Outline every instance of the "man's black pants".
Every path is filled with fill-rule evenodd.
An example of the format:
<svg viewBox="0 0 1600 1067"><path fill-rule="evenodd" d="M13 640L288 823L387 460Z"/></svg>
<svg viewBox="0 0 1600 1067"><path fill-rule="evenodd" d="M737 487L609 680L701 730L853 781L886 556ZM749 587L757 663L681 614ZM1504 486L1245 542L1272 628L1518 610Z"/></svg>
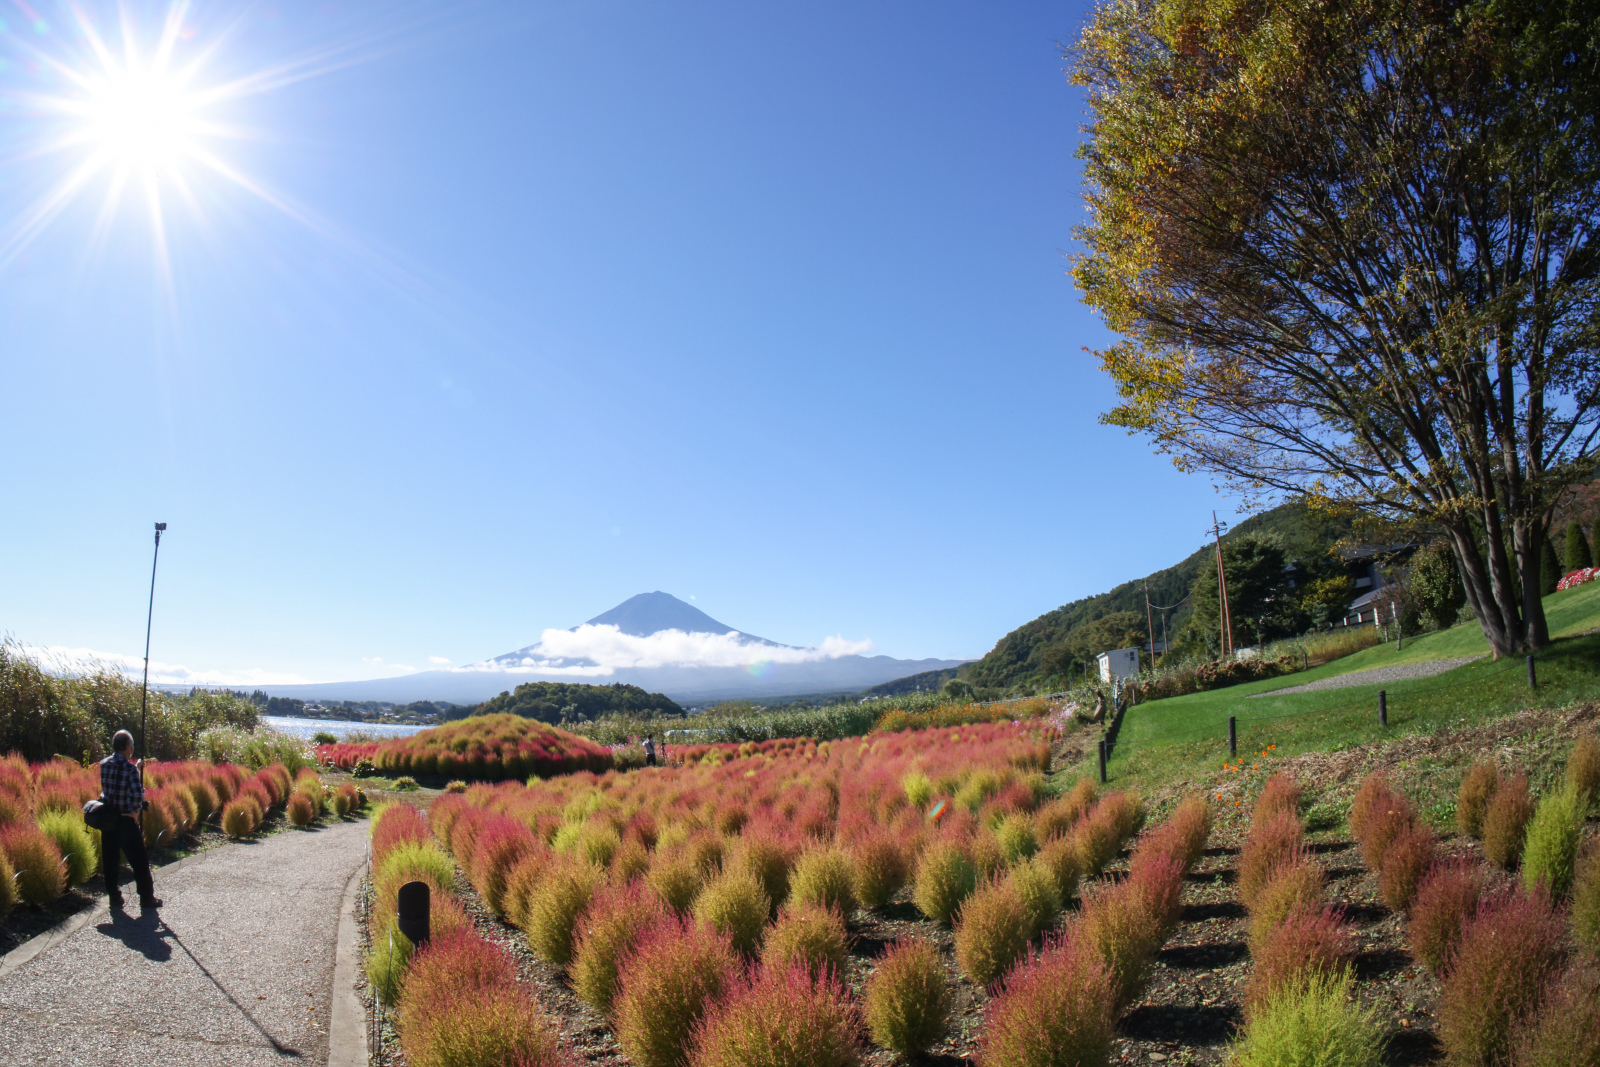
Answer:
<svg viewBox="0 0 1600 1067"><path fill-rule="evenodd" d="M137 889L141 898L154 897L153 882L141 828L137 820L124 815L117 815L114 829L103 831L101 836L105 879L108 895L119 895L120 855L126 855L129 865L133 868Z"/></svg>

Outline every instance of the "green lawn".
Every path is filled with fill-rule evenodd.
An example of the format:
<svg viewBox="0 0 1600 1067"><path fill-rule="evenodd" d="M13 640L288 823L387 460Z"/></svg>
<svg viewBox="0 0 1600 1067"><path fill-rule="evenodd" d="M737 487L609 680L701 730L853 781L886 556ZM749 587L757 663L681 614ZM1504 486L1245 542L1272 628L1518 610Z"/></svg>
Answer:
<svg viewBox="0 0 1600 1067"><path fill-rule="evenodd" d="M1108 768L1108 777L1146 787L1220 770L1228 760L1227 719L1237 717L1241 758L1276 744L1276 756L1368 743L1404 732L1427 732L1446 725L1481 720L1533 706L1553 706L1600 697L1600 635L1587 633L1600 627L1600 581L1546 598L1546 612L1555 642L1537 657L1539 690L1529 692L1523 659L1493 662L1476 622L1414 639L1398 654L1392 644L1376 646L1309 671L1284 677L1142 704L1127 711ZM1321 678L1376 667L1474 655L1485 658L1429 678L1249 699L1251 694L1268 693ZM1377 726L1377 690L1387 691L1388 731ZM1061 770L1059 779L1068 782L1095 766L1092 757L1082 765Z"/></svg>

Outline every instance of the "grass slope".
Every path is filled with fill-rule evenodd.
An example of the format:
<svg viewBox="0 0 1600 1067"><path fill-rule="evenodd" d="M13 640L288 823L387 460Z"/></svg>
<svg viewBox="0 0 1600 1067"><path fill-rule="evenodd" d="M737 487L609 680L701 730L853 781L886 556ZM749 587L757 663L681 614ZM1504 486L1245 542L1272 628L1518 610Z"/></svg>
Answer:
<svg viewBox="0 0 1600 1067"><path fill-rule="evenodd" d="M1600 697L1600 634L1589 632L1600 628L1600 582L1546 597L1545 605L1555 643L1538 656L1538 691L1529 692L1522 659L1492 661L1476 622L1417 638L1397 654L1392 643L1371 648L1315 669L1285 677L1147 703L1128 710L1108 767L1108 776L1132 785L1156 787L1178 780L1215 777L1228 764L1227 719L1237 717L1240 763L1275 744L1274 757L1376 742L1400 734L1423 733L1489 719L1533 706L1555 706ZM1277 696L1273 691L1359 670L1481 654L1483 658L1435 677ZM1057 774L1064 784L1095 768L1091 758ZM1377 692L1386 690L1389 726L1383 730L1377 723Z"/></svg>

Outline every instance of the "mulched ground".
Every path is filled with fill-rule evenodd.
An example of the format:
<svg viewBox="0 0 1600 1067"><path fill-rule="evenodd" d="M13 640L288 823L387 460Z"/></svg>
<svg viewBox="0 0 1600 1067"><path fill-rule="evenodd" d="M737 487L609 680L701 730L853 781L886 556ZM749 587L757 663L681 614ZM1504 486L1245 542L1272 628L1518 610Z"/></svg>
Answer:
<svg viewBox="0 0 1600 1067"><path fill-rule="evenodd" d="M1295 774L1312 800L1309 840L1328 871L1329 901L1343 907L1359 946L1356 973L1359 998L1392 1033L1386 1060L1397 1067L1441 1062L1443 1054L1434 1035L1438 982L1409 955L1402 918L1383 905L1377 881L1343 828L1343 815L1362 776L1380 768L1403 790L1413 775L1458 782L1460 769L1485 756L1522 769L1553 768L1573 733L1600 718L1600 704L1564 709L1535 709L1478 726L1334 752L1319 752L1283 760L1261 759L1251 775L1204 783L1180 783L1149 798L1158 813L1197 786L1212 795L1222 813L1203 859L1186 878L1181 925L1157 956L1144 997L1121 1018L1112 1060L1119 1063L1222 1064L1243 1018L1242 999L1250 974L1246 916L1234 886L1236 856L1247 832L1248 802L1268 774L1281 770ZM903 891L890 905L854 917L847 982L859 995L885 947L901 935L925 936L940 947L956 999L949 1035L922 1063L947 1067L973 1063L988 995L956 968L952 932L922 918ZM559 1021L563 1036L586 1064L627 1064L605 1020L575 997L563 973L528 951L519 931L493 917L464 877L456 888L482 933L505 946L544 1007ZM397 1067L405 1063L391 1029L384 1023L372 1062ZM1443 834L1442 852L1483 858L1476 844ZM1071 766L1082 741L1061 746L1056 764ZM895 1055L872 1048L866 1060L875 1067L896 1063ZM1126 854L1102 877L1116 879L1126 870Z"/></svg>

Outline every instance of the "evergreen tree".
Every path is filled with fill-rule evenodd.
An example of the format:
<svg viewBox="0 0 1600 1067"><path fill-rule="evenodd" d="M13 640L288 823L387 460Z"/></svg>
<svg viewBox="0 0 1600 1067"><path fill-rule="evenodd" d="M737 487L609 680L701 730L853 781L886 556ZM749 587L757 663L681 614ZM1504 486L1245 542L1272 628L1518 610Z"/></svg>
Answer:
<svg viewBox="0 0 1600 1067"><path fill-rule="evenodd" d="M1591 547L1580 524L1574 521L1569 524L1566 532L1565 543L1564 565L1567 572L1593 566Z"/></svg>
<svg viewBox="0 0 1600 1067"><path fill-rule="evenodd" d="M1563 573L1553 543L1549 538L1545 538L1542 543L1541 557L1540 590L1541 596L1547 596L1555 592Z"/></svg>

